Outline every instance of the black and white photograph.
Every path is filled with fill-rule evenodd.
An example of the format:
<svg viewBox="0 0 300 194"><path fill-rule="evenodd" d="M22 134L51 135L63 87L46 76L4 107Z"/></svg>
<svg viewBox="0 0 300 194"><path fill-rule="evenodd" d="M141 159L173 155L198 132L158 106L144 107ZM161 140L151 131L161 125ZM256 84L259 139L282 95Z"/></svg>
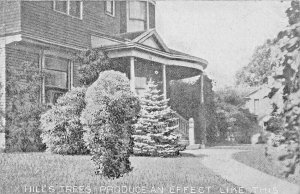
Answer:
<svg viewBox="0 0 300 194"><path fill-rule="evenodd" d="M0 0L0 194L300 194L300 0Z"/></svg>

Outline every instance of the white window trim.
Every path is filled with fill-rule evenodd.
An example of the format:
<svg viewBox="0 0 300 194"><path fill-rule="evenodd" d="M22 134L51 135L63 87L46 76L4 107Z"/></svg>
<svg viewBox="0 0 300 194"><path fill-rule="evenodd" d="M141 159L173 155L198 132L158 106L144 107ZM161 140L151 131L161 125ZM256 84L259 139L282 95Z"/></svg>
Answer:
<svg viewBox="0 0 300 194"><path fill-rule="evenodd" d="M112 0L112 4L113 2L112 7L112 13L108 12L106 9L106 4L111 1L105 1L105 14L112 17L115 17L115 0Z"/></svg>
<svg viewBox="0 0 300 194"><path fill-rule="evenodd" d="M73 1L71 0L66 0L67 2L67 13L59 11L55 9L56 0L54 0L53 3L53 9L54 11L62 14L67 15L70 17L82 20L83 18L83 1L80 1L80 17L78 17L71 15L70 15L69 11L70 13L70 1Z"/></svg>

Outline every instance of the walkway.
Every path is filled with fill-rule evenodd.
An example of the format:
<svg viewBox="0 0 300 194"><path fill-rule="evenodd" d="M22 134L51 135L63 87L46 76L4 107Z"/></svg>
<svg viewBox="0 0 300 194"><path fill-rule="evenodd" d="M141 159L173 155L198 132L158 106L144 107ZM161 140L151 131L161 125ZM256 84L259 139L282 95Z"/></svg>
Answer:
<svg viewBox="0 0 300 194"><path fill-rule="evenodd" d="M206 155L202 162L206 167L212 170L223 178L247 190L256 194L300 194L298 185L293 184L275 177L267 174L238 162L232 158L232 154L239 152L244 150L224 149L203 149L199 150L187 150L183 152L188 153L195 155Z"/></svg>

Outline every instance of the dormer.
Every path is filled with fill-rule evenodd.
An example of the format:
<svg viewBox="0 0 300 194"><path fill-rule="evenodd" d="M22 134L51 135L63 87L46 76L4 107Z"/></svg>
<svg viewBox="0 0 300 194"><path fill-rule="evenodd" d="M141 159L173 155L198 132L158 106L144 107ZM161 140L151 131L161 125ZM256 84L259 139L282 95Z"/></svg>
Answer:
<svg viewBox="0 0 300 194"><path fill-rule="evenodd" d="M120 32L122 33L133 32L144 31L155 28L155 2L151 0L132 0L130 1L125 1L121 2L121 21Z"/></svg>

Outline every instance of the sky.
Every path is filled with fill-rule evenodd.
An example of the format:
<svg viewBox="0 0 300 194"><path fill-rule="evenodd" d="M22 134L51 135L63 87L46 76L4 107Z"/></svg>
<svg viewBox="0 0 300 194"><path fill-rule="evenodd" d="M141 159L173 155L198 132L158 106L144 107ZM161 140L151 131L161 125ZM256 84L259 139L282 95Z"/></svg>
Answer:
<svg viewBox="0 0 300 194"><path fill-rule="evenodd" d="M209 62L206 72L215 82L215 87L220 88L233 85L235 78L235 72L243 66L248 64L256 47L263 44L268 39L275 38L278 32L288 25L287 18L284 11L289 7L290 2L269 1L190 1L156 1L156 29L168 47L205 59Z"/></svg>

